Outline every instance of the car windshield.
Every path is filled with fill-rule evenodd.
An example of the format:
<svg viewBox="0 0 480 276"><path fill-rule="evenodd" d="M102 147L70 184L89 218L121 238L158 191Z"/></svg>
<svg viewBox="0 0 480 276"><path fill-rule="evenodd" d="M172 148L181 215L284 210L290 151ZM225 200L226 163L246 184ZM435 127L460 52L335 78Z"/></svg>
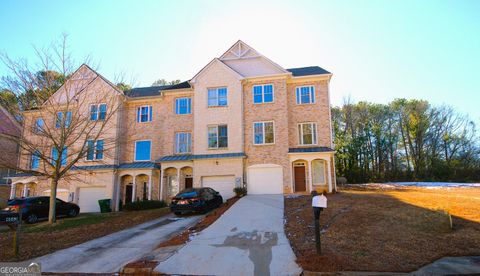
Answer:
<svg viewBox="0 0 480 276"><path fill-rule="evenodd" d="M189 198L198 197L199 193L199 191L195 189L187 189L182 191L176 196L178 197L185 198Z"/></svg>

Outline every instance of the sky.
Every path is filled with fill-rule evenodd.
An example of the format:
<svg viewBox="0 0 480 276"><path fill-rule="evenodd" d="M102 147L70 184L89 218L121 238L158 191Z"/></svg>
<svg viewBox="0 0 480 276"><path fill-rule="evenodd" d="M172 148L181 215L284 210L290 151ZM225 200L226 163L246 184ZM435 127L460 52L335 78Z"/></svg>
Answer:
<svg viewBox="0 0 480 276"><path fill-rule="evenodd" d="M480 0L395 1L391 0L281 1L239 0L231 1L146 1L140 0L88 1L38 1L4 0L0 2L0 50L15 58L25 58L30 62L36 62L33 46L46 47L64 33L68 34L69 50L79 63L89 56L100 73L111 80L120 75L136 86L149 86L159 78L189 80L213 58L219 56L240 39L285 68L317 65L333 73L330 88L332 105L341 105L345 98L376 103L386 103L396 98L423 99L437 106L448 105L480 124ZM9 74L5 67L0 64L0 77Z"/></svg>

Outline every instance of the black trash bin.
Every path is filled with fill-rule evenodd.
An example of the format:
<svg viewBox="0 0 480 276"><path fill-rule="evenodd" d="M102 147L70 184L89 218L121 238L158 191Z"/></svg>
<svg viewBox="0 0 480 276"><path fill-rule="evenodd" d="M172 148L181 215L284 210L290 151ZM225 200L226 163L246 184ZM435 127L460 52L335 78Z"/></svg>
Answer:
<svg viewBox="0 0 480 276"><path fill-rule="evenodd" d="M98 200L98 201L100 208L101 213L107 213L112 211L110 206L111 202L111 199L100 199L102 200Z"/></svg>

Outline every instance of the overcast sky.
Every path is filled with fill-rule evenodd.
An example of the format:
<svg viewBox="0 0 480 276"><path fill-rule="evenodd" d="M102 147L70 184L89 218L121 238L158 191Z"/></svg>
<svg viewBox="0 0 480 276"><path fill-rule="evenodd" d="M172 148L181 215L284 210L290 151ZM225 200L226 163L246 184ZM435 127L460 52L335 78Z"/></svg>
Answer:
<svg viewBox="0 0 480 276"><path fill-rule="evenodd" d="M258 1L140 1L40 1L2 0L0 4L0 50L14 57L23 57L34 61L32 45L45 46L65 32L69 34L70 49L79 62L88 54L99 66L99 72L112 80L116 74L125 73L128 80L134 79L137 86L148 86L158 78L188 80L213 58L219 56L235 42L240 39L285 68L318 65L332 72L331 92L332 104L339 105L344 97L350 96L353 100L385 103L398 97L425 99L436 105L449 104L462 113L468 113L478 124L480 116L480 1L426 1L366 1ZM0 75L6 75L6 69L0 64Z"/></svg>

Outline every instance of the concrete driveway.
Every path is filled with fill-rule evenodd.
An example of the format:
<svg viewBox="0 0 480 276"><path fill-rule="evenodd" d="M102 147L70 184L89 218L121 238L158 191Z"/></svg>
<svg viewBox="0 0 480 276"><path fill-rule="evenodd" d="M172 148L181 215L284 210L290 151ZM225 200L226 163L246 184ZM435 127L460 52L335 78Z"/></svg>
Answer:
<svg viewBox="0 0 480 276"><path fill-rule="evenodd" d="M292 250L284 232L284 200L283 195L248 195L237 202L212 225L197 235L174 255L157 266L156 271L168 274L195 275L299 275L302 271L295 262L295 256Z"/></svg>
<svg viewBox="0 0 480 276"><path fill-rule="evenodd" d="M153 251L158 244L166 240L173 234L179 233L185 229L195 224L203 216L193 216L177 219L172 215L168 215L161 218L118 232L78 245L65 249L31 260L33 262L40 262L41 266L42 272L60 272L93 273L112 273L117 272L127 263L137 260ZM54 241L44 241L47 242L56 242Z"/></svg>

